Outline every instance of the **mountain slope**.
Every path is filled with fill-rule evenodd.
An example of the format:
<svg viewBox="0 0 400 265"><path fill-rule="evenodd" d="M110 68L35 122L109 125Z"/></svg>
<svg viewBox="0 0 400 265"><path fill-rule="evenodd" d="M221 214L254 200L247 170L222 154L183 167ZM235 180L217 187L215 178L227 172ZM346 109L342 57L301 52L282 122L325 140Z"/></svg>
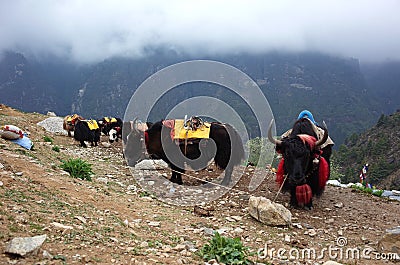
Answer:
<svg viewBox="0 0 400 265"><path fill-rule="evenodd" d="M335 154L335 158L343 169L342 172L345 176L343 180L346 182L353 182L358 181L359 172L365 163L369 163L369 170L367 175L369 183L376 185L380 188L391 189L400 189L400 176L399 172L400 168L400 111L388 116L382 115L375 126L363 133L359 134L354 134L346 140L345 145L342 145Z"/></svg>

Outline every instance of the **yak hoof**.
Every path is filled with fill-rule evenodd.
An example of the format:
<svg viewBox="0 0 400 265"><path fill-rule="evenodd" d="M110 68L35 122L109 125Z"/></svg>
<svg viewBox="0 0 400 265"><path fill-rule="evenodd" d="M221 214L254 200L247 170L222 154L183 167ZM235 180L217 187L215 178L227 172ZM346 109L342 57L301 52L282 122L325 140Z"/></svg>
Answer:
<svg viewBox="0 0 400 265"><path fill-rule="evenodd" d="M180 178L180 180L176 178L171 178L171 180L170 181L179 185L182 185L183 183L183 182Z"/></svg>
<svg viewBox="0 0 400 265"><path fill-rule="evenodd" d="M230 180L226 180L224 179L221 183L222 186L229 186L230 182Z"/></svg>

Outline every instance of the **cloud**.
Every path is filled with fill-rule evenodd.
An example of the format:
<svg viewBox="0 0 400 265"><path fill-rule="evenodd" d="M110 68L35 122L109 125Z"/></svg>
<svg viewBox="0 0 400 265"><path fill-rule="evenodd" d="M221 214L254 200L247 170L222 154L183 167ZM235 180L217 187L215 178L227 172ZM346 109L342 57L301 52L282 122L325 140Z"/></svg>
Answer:
<svg viewBox="0 0 400 265"><path fill-rule="evenodd" d="M363 61L380 61L388 59L400 60L400 2L396 0L325 0L306 0L302 1L288 0L271 1L265 0L246 1L224 0L217 1L173 0L166 1L156 0L137 1L125 0L110 1L88 0L19 0L9 1L0 1L0 51L14 50L38 56L54 55L80 62L97 62L113 56L144 57L149 48L166 47L188 53L215 54L238 53L242 52L257 53L272 51L317 51L331 54L358 58Z"/></svg>

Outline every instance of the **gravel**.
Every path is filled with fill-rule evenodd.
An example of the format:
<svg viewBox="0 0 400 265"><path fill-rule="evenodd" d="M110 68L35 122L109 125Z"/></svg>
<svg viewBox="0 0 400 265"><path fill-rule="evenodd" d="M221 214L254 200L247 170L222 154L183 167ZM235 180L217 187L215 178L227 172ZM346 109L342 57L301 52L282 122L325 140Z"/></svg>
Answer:
<svg viewBox="0 0 400 265"><path fill-rule="evenodd" d="M61 117L50 117L36 124L38 125L44 128L45 128L45 130L49 132L56 133L64 135L67 135L67 133L63 128L63 118Z"/></svg>

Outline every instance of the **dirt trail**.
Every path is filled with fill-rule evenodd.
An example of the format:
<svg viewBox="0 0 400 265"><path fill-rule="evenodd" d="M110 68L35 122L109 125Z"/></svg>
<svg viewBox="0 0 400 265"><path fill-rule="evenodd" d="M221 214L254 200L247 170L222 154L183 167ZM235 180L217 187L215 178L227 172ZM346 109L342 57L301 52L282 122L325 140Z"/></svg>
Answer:
<svg viewBox="0 0 400 265"><path fill-rule="evenodd" d="M343 188L328 186L323 196L315 201L315 208L310 211L291 209L295 225L289 228L268 227L259 223L249 216L246 209L249 195L247 187L254 168L249 167L233 191L206 206L212 216L204 217L195 214L192 207L185 207L166 204L154 198L139 186L126 165L122 157L120 142L108 148L102 146L83 149L72 138L47 132L36 124L48 117L38 114L21 112L0 104L0 125L13 124L28 132L35 145L35 151L28 151L11 142L0 139L0 229L0 249L4 249L6 242L13 238L47 234L47 239L38 255L25 258L10 257L2 252L0 256L0 264L205 264L192 251L201 247L210 239L213 231L217 230L227 236L241 238L245 245L256 251L264 247L291 250L314 249L318 255L326 247L337 247L338 237L347 241L343 248L373 249L378 254L377 242L385 234L385 230L400 225L399 213L400 203L356 192ZM95 174L91 182L71 178L68 174L60 169L61 160L79 157L91 163ZM323 258L283 261L278 259L250 257L254 261L267 264L314 264L333 259L326 252ZM250 194L274 199L277 190L272 173L266 171L267 178L258 189ZM388 261L360 259L342 260L344 264L392 264ZM285 205L290 199L287 194L280 194L276 201ZM195 177L206 178L212 173L203 170ZM54 222L69 226L73 229L59 229ZM53 139L52 145L43 141L45 134ZM196 182L184 177L184 182L192 185ZM44 250L51 254L52 258L42 256ZM60 152L53 151L53 146L59 146Z"/></svg>

